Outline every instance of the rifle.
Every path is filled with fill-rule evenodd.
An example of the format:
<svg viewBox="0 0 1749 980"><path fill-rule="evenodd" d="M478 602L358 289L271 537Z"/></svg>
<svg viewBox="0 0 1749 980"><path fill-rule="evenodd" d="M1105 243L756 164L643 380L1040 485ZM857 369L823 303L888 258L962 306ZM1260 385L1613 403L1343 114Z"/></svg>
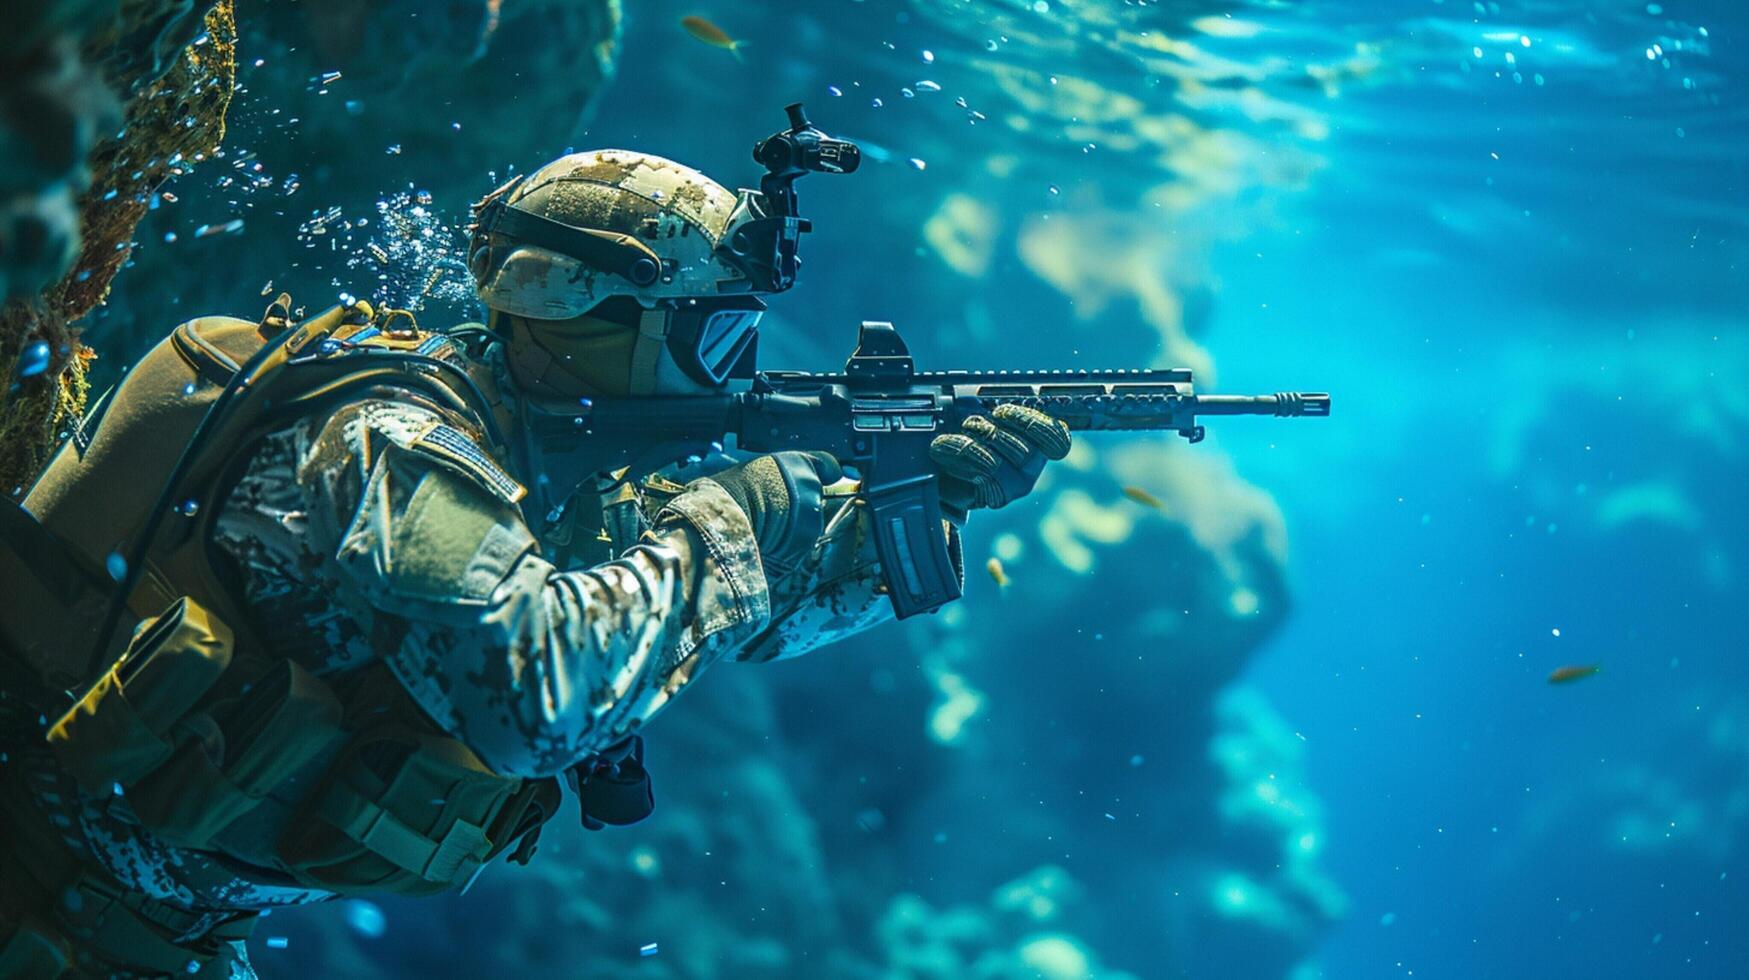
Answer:
<svg viewBox="0 0 1749 980"><path fill-rule="evenodd" d="M735 449L759 453L797 450L826 452L859 475L879 558L897 618L935 610L962 594L943 535L936 471L926 451L935 435L958 430L965 419L1008 403L1037 408L1065 422L1073 431L1148 430L1175 431L1194 444L1204 438L1203 415L1328 416L1331 398L1325 393L1281 393L1253 396L1195 395L1189 369L964 371L916 371L907 346L890 322L863 322L858 343L841 373L766 371L754 373L749 390L699 396L585 399L581 415L530 419L544 440L570 443L611 484L638 478L677 460L720 450L732 439Z"/></svg>

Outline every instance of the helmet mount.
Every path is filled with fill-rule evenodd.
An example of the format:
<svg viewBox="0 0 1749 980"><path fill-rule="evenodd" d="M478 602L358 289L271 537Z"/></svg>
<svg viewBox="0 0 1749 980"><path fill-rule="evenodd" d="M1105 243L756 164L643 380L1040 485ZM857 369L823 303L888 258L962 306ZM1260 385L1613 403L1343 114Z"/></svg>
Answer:
<svg viewBox="0 0 1749 980"><path fill-rule="evenodd" d="M766 169L758 192L744 191L719 250L726 260L746 273L752 292L780 292L792 287L799 268L797 250L800 234L811 230L811 222L799 216L794 181L810 172L844 174L855 172L861 161L860 149L854 142L831 137L809 123L801 102L784 107L791 125L755 143L752 158Z"/></svg>

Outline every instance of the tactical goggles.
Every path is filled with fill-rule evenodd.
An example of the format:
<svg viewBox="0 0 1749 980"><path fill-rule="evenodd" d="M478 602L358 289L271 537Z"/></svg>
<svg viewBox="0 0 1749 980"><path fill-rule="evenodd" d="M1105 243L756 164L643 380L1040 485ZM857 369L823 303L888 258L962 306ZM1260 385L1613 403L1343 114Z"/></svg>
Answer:
<svg viewBox="0 0 1749 980"><path fill-rule="evenodd" d="M645 312L645 318L661 317L666 320L664 327L667 348L673 362L689 377L702 384L717 387L733 377L750 376L758 325L766 308L764 303L749 294L673 301Z"/></svg>
<svg viewBox="0 0 1749 980"><path fill-rule="evenodd" d="M474 207L473 250L484 247L492 234L504 235L515 241L559 253L625 278L641 288L655 283L662 270L662 261L651 248L631 235L570 225L526 210L508 202L508 195L524 178L517 177L493 192Z"/></svg>

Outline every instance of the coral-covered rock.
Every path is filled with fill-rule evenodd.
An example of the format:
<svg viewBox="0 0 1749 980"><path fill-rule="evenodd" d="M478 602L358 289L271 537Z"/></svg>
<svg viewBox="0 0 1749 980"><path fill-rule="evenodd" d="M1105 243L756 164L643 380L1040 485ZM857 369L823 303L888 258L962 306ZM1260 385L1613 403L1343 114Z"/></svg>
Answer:
<svg viewBox="0 0 1749 980"><path fill-rule="evenodd" d="M5 99L16 109L5 116L30 122L0 130L0 144L17 149L0 160L0 279L0 375L10 387L0 417L0 486L20 486L32 479L54 443L83 407L89 350L81 345L73 325L102 301L131 252L133 234L163 181L211 155L219 147L235 75L235 28L229 0L217 4L201 18L190 3L137 0L110 12L68 4L44 10L47 22L28 34L41 42L20 52L29 84L7 86ZM25 370L24 354L46 348L50 358L44 370ZM123 97L120 130L112 134L115 95ZM77 41L83 58L74 58L75 31L90 32Z"/></svg>

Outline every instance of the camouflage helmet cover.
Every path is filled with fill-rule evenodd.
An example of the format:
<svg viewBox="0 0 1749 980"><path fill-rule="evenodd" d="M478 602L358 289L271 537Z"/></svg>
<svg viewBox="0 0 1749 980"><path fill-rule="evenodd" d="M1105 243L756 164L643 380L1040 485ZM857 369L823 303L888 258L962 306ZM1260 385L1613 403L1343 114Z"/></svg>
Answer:
<svg viewBox="0 0 1749 980"><path fill-rule="evenodd" d="M745 274L725 260L716 249L737 210L738 196L693 168L653 155L621 150L601 150L567 155L499 188L475 206L475 226L468 259L480 300L490 308L525 317L556 320L580 316L608 298L630 295L647 309L677 299L746 292L749 288ZM584 232L597 239L614 242L621 255L644 256L660 266L646 281L596 262L534 243L497 225L493 219L500 203L561 226L560 232Z"/></svg>

